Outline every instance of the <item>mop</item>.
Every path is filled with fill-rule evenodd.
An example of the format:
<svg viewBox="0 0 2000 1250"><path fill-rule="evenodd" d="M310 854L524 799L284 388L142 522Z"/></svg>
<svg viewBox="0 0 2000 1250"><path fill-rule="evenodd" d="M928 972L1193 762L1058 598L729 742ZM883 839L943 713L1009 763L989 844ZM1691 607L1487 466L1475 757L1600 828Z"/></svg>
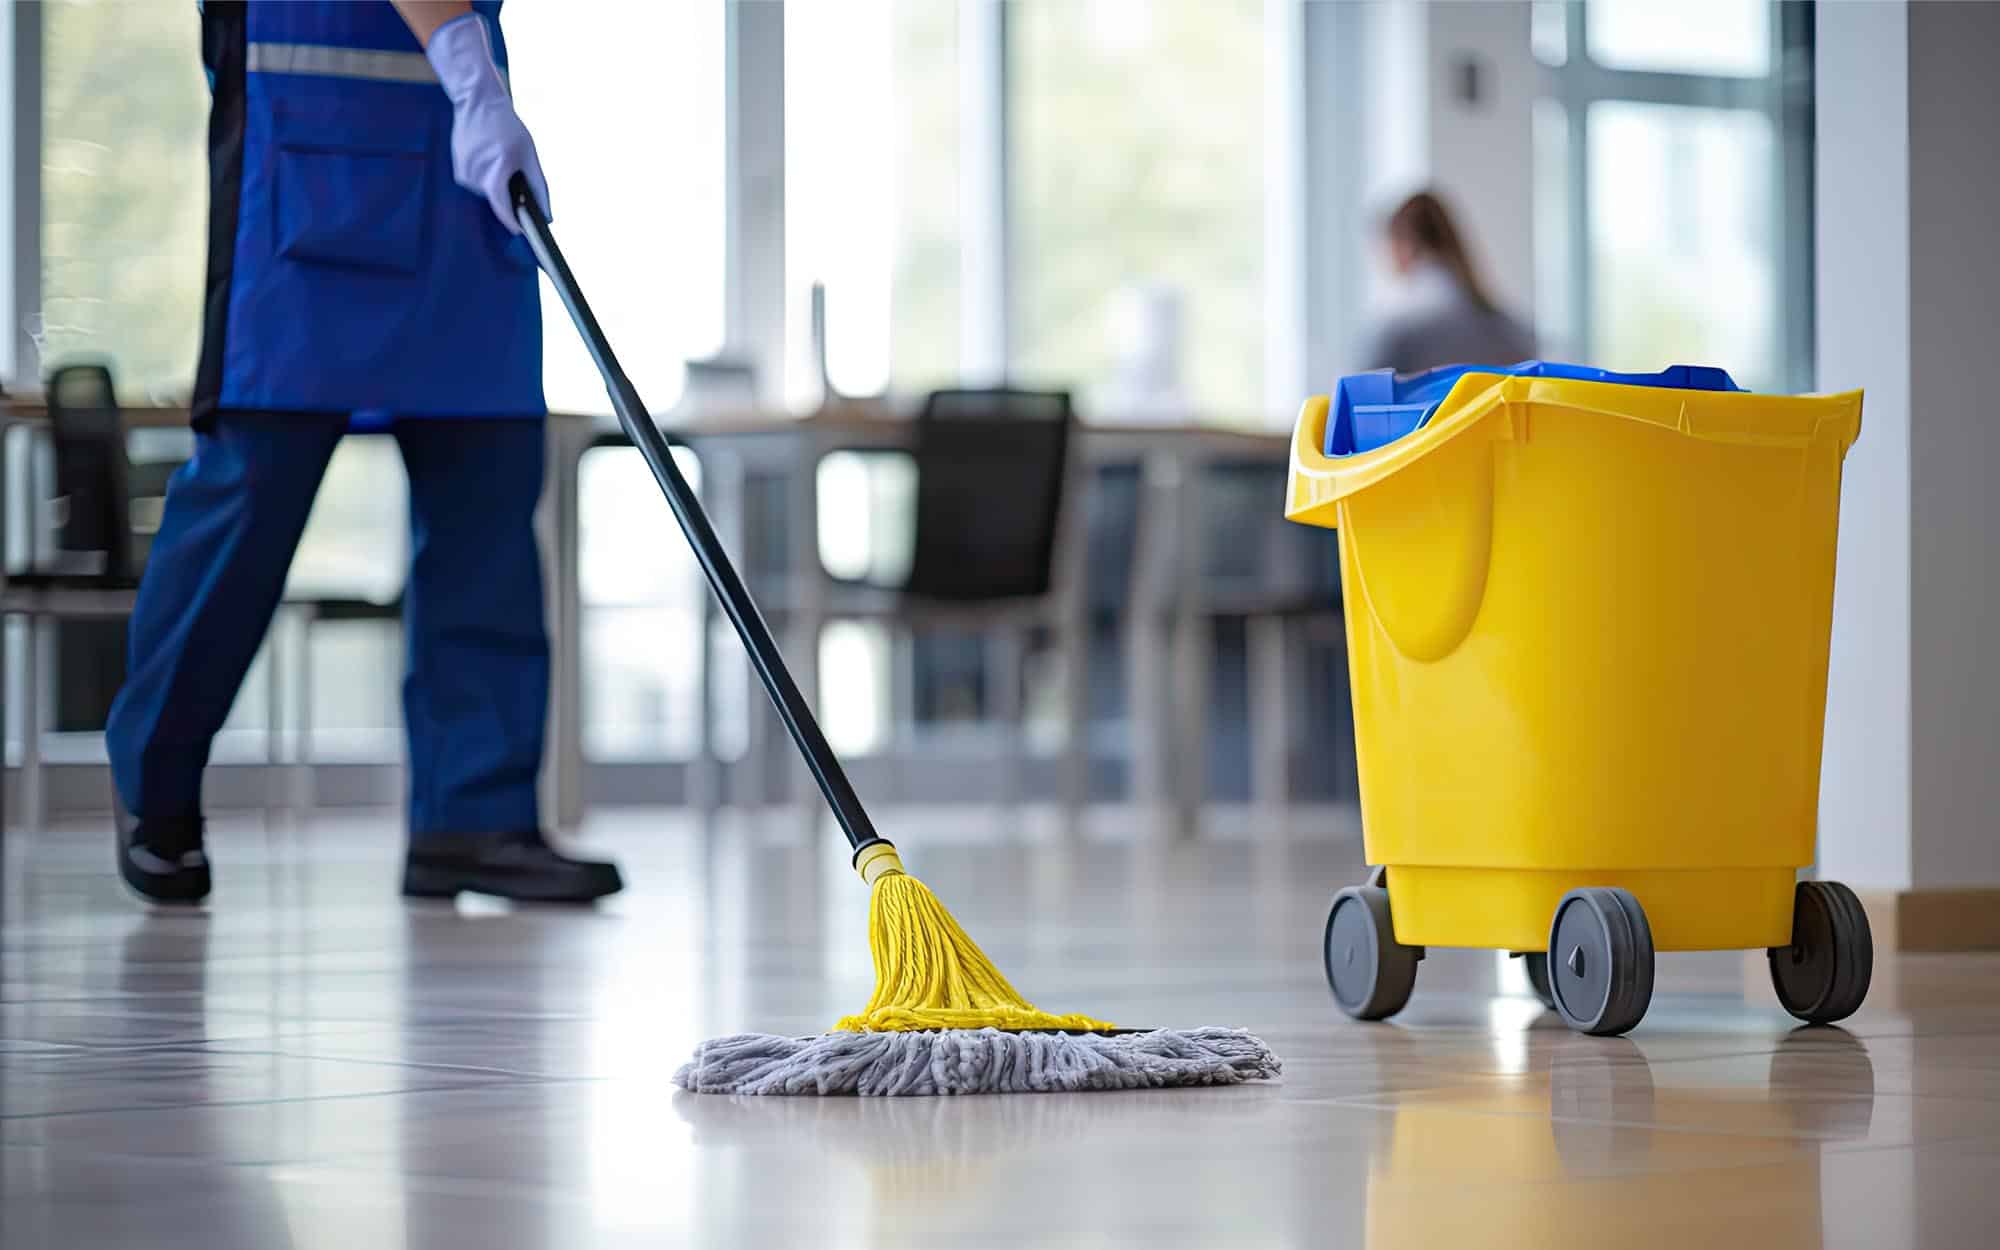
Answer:
<svg viewBox="0 0 2000 1250"><path fill-rule="evenodd" d="M704 1042L674 1077L679 1086L698 1093L919 1095L1096 1090L1227 1084L1274 1077L1281 1064L1262 1042L1245 1031L1223 1028L1128 1030L1082 1014L1057 1015L1039 1010L1016 991L926 886L905 871L893 844L879 836L791 675L761 614L582 295L524 178L517 174L511 185L516 217L541 269L548 276L598 367L621 425L648 464L773 703L853 850L853 867L870 888L869 933L877 986L862 1013L840 1019L830 1034L800 1038L747 1033Z"/></svg>

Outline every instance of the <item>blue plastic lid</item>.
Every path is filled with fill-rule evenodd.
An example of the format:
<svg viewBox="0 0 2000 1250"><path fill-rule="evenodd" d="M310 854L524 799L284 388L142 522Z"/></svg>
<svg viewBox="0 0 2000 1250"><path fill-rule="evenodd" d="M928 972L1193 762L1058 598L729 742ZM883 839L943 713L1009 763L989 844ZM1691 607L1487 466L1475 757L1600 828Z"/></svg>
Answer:
<svg viewBox="0 0 2000 1250"><path fill-rule="evenodd" d="M1324 455L1335 457L1371 451L1408 435L1425 424L1462 375L1471 372L1600 382L1627 385L1710 391L1741 391L1725 370L1716 367L1680 365L1649 374L1618 373L1584 366L1536 360L1509 366L1451 365L1399 378L1391 368L1350 375L1339 380L1333 402L1333 413L1326 432Z"/></svg>

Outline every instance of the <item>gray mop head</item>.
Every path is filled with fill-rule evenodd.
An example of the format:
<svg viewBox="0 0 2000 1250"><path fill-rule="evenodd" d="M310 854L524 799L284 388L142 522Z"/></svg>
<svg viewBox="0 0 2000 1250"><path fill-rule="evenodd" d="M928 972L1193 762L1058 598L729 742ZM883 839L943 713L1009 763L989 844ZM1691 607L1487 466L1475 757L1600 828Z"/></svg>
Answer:
<svg viewBox="0 0 2000 1250"><path fill-rule="evenodd" d="M912 1096L1031 1092L1072 1092L1234 1084L1277 1076L1282 1064L1260 1039L1243 1030L1209 1027L1190 1030L1154 1030L1112 1033L1010 1032L992 1028L967 1030L843 1032L799 1038L745 1033L704 1042L673 1079L684 1090L711 1094Z"/></svg>

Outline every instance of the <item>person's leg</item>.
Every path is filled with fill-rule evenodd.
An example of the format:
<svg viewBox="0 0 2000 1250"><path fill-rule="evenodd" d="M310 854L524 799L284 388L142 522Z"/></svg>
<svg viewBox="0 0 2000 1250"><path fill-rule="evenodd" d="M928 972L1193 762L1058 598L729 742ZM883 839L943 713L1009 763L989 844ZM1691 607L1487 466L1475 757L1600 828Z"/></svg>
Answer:
<svg viewBox="0 0 2000 1250"><path fill-rule="evenodd" d="M543 422L410 420L395 427L410 479L412 559L405 604L407 663L404 693L410 760L410 850L404 892L442 897L466 890L545 900L585 901L620 888L615 867L569 860L549 848L540 836L537 791L547 715L549 660L540 559L533 524L545 470Z"/></svg>
<svg viewBox="0 0 2000 1250"><path fill-rule="evenodd" d="M416 843L435 836L520 831L538 826L537 784L544 740L549 666L541 572L533 520L543 476L543 430L540 421L409 421L395 427L410 479L412 559L405 599L406 667L404 698L411 766L410 835Z"/></svg>
<svg viewBox="0 0 2000 1250"><path fill-rule="evenodd" d="M209 873L201 842L201 780L213 738L223 724L282 594L286 574L323 472L346 423L323 417L275 415L219 418L212 430L198 435L196 455L173 476L130 623L128 674L107 721L107 744L118 806L121 875L139 892L160 901L195 901L207 893Z"/></svg>

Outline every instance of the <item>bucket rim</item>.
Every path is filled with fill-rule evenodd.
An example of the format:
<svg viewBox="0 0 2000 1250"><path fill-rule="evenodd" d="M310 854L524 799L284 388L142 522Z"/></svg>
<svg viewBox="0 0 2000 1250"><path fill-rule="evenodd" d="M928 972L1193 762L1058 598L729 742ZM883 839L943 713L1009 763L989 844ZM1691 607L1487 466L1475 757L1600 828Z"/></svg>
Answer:
<svg viewBox="0 0 2000 1250"><path fill-rule="evenodd" d="M1295 424L1285 516L1296 522L1336 529L1337 504L1422 460L1456 439L1474 433L1505 441L1526 441L1532 410L1550 408L1645 424L1705 441L1774 448L1805 448L1825 440L1835 441L1842 457L1860 434L1863 391L1788 396L1738 391L1686 390L1553 377L1516 376L1470 370L1461 376L1428 420L1412 432L1372 450L1330 458L1323 449L1332 400L1324 394L1307 398Z"/></svg>

